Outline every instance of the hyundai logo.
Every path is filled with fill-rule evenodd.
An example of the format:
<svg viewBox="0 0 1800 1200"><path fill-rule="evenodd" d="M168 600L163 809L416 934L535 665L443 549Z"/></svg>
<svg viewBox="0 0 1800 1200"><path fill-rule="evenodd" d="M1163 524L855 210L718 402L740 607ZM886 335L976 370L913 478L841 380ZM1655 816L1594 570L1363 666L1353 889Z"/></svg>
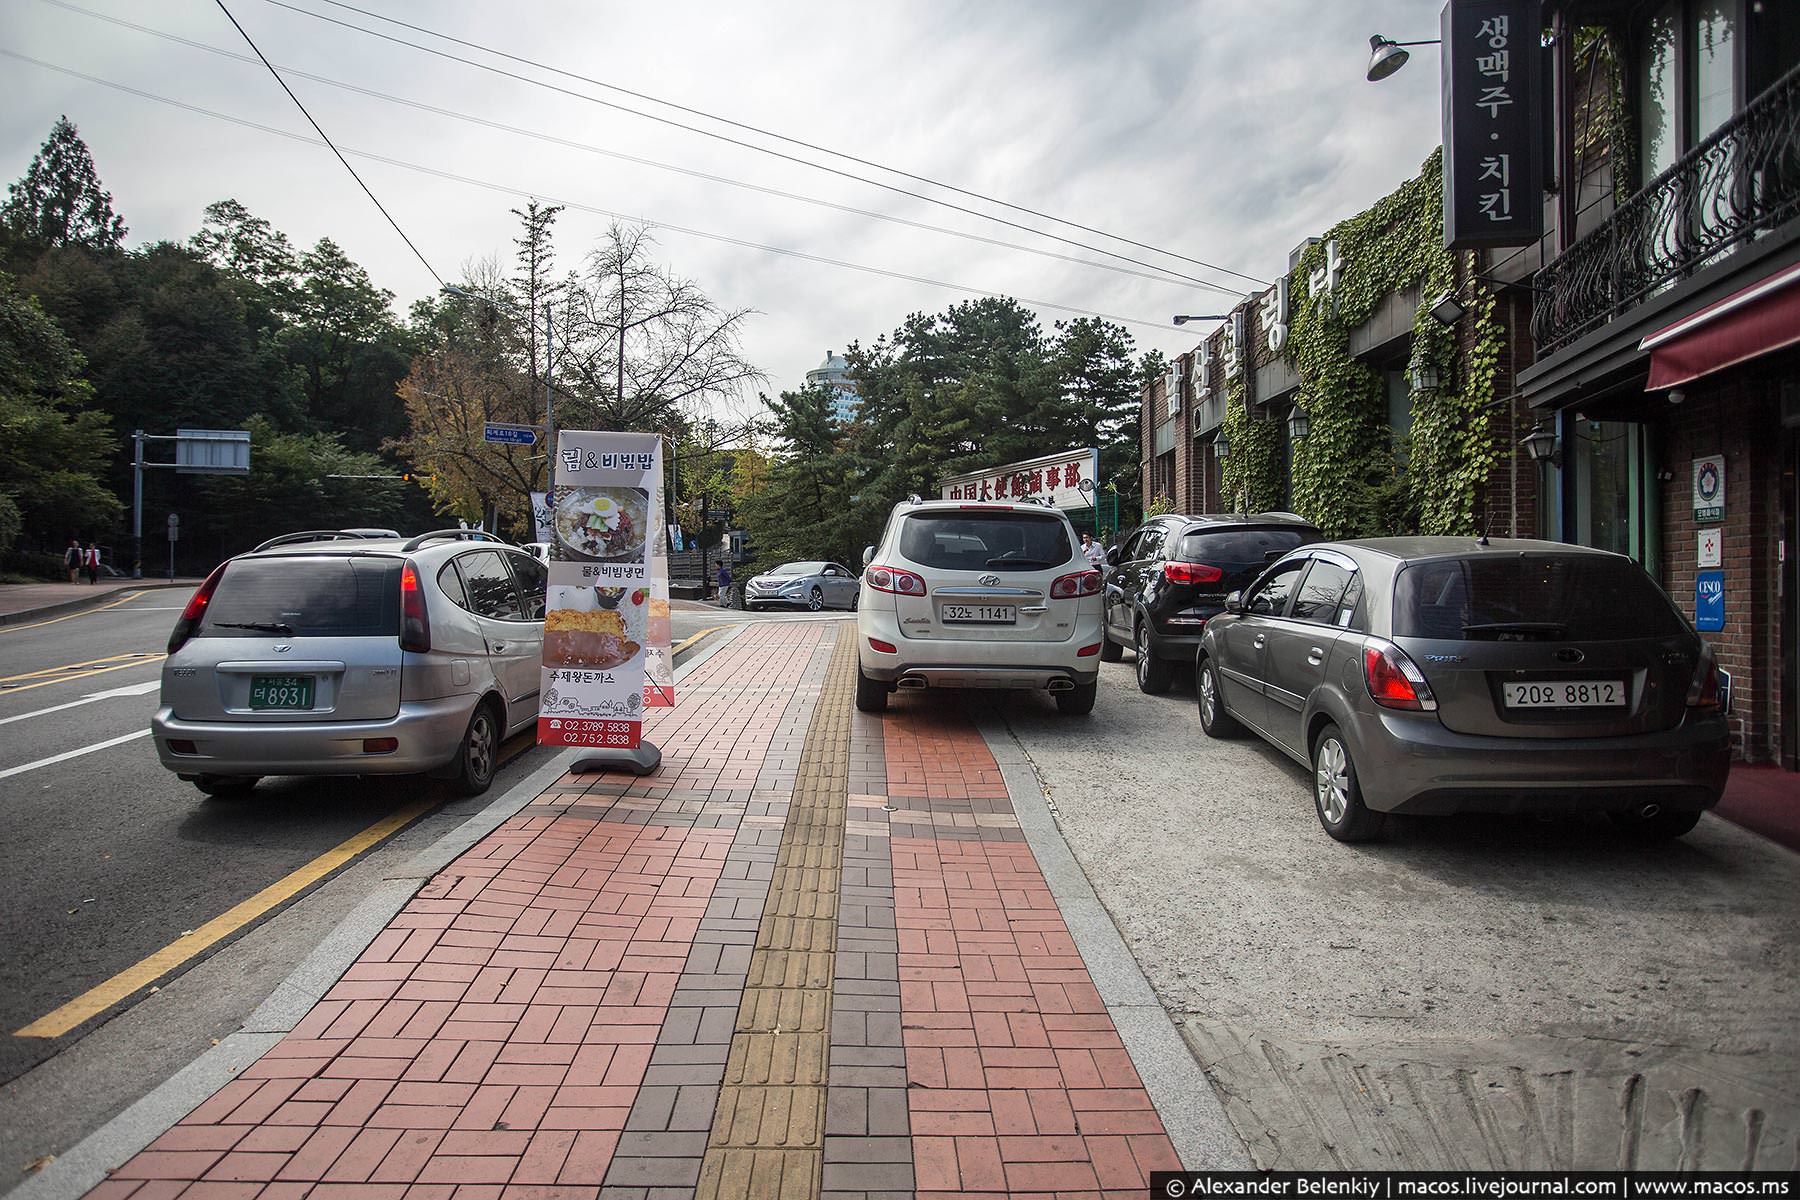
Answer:
<svg viewBox="0 0 1800 1200"><path fill-rule="evenodd" d="M1585 657L1584 651L1573 647L1561 647L1554 652L1555 659L1560 662L1570 664L1577 664L1583 661Z"/></svg>
<svg viewBox="0 0 1800 1200"><path fill-rule="evenodd" d="M278 644L273 647L273 652L280 654L289 652L292 648L292 644Z"/></svg>
<svg viewBox="0 0 1800 1200"><path fill-rule="evenodd" d="M999 576L995 574L985 574L980 576L978 582L984 586L997 586L1001 581Z"/></svg>

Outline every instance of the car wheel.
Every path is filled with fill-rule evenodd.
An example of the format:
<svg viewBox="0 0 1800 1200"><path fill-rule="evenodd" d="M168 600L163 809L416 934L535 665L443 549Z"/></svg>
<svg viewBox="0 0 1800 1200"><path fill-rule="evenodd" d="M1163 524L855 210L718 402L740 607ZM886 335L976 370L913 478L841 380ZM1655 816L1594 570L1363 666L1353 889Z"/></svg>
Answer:
<svg viewBox="0 0 1800 1200"><path fill-rule="evenodd" d="M245 796L251 792L259 781L261 777L251 776L200 775L194 781L196 788L207 796L217 798L232 798Z"/></svg>
<svg viewBox="0 0 1800 1200"><path fill-rule="evenodd" d="M1151 649L1148 621L1140 621L1136 632L1137 680L1141 691L1146 694L1164 694L1172 683L1173 665L1167 661L1156 658Z"/></svg>
<svg viewBox="0 0 1800 1200"><path fill-rule="evenodd" d="M1123 660L1123 646L1113 641L1109 633L1103 627L1101 648L1099 652L1099 657L1102 662L1118 662Z"/></svg>
<svg viewBox="0 0 1800 1200"><path fill-rule="evenodd" d="M886 711L889 695L889 690L886 684L881 681L870 678L862 671L859 664L856 688L855 706L859 711L867 713L880 713Z"/></svg>
<svg viewBox="0 0 1800 1200"><path fill-rule="evenodd" d="M1647 818L1631 810L1608 813L1609 817L1618 829L1633 839L1649 841L1669 840L1683 836L1696 827L1702 814L1700 810L1684 811L1662 810Z"/></svg>
<svg viewBox="0 0 1800 1200"><path fill-rule="evenodd" d="M477 795L485 792L491 784L496 770L499 735L492 709L483 703L474 712L457 755L454 779L454 786L458 793L467 796Z"/></svg>
<svg viewBox="0 0 1800 1200"><path fill-rule="evenodd" d="M1201 727L1210 738L1223 739L1239 736L1243 731L1241 724L1227 712L1224 706L1216 668L1209 658L1201 658L1196 669L1196 689Z"/></svg>
<svg viewBox="0 0 1800 1200"><path fill-rule="evenodd" d="M1314 744L1312 756L1315 809L1322 826L1331 837L1342 842L1357 842L1369 840L1379 835L1385 822L1385 815L1368 809L1363 801L1355 767L1341 732L1335 724L1328 724L1320 732Z"/></svg>
<svg viewBox="0 0 1800 1200"><path fill-rule="evenodd" d="M1078 685L1071 690L1054 693L1057 705L1061 714L1078 716L1090 714L1094 707L1097 694L1097 681Z"/></svg>
<svg viewBox="0 0 1800 1200"><path fill-rule="evenodd" d="M821 589L816 586L811 589L808 597L807 608L811 611L815 612L820 611L823 607L823 597Z"/></svg>
<svg viewBox="0 0 1800 1200"><path fill-rule="evenodd" d="M852 612L858 611L860 599L860 590L851 594L848 610Z"/></svg>

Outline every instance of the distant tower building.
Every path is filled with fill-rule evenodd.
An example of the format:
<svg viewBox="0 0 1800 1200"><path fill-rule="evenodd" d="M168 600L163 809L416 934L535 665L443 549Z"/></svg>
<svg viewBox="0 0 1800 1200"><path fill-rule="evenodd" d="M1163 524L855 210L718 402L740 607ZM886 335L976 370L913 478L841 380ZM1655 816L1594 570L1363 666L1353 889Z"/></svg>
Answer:
<svg viewBox="0 0 1800 1200"><path fill-rule="evenodd" d="M846 358L829 349L820 366L808 372L806 376L806 386L824 386L834 393L834 415L840 422L853 420L860 402L855 383L848 377L848 364Z"/></svg>

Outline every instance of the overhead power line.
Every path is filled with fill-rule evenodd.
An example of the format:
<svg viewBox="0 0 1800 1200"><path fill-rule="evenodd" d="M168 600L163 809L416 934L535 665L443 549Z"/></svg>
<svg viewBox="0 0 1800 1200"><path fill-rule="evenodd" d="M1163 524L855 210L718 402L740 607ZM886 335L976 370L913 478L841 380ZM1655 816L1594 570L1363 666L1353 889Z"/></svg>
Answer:
<svg viewBox="0 0 1800 1200"><path fill-rule="evenodd" d="M332 152L437 283L443 287L444 281L384 205L348 161L261 51L225 5L224 0L214 0L217 5L279 85L293 102L324 143Z"/></svg>
<svg viewBox="0 0 1800 1200"><path fill-rule="evenodd" d="M419 33L578 81L792 145L933 186L960 195L1096 235L1243 279L1260 287L1267 287L1267 281L1218 265L945 182L689 106L607 82L415 24L339 0L321 0L329 5ZM284 3L280 6L299 12L306 11Z"/></svg>
<svg viewBox="0 0 1800 1200"><path fill-rule="evenodd" d="M348 155L519 198L534 197L580 211L615 219L641 222L654 228L757 251L987 298L1013 299L1025 305L1165 331L1174 329L1165 322L1153 321L1005 293L771 245L594 206L533 190L471 177L368 151L330 147L342 155ZM120 92L307 145L326 145L318 139L164 96L0 47L0 55Z"/></svg>
<svg viewBox="0 0 1800 1200"><path fill-rule="evenodd" d="M622 112L796 164L878 188L1143 267L1176 275L1186 282L1242 296L1246 293L1182 273L1135 257L892 184L608 100L375 30L278 0L264 0L269 4L318 20L506 78ZM1234 275L1242 274L1213 264L1200 263L1210 269ZM532 63L540 69L555 72L559 69ZM1252 279L1259 287L1267 284Z"/></svg>
<svg viewBox="0 0 1800 1200"><path fill-rule="evenodd" d="M1162 272L1147 272L1109 262L1062 254L1058 252L919 221L675 165L488 119L291 67L278 64L274 68L282 74L494 130L699 179L849 214L1179 287L1196 287L1192 280ZM143 34L242 63L257 64L256 58L60 0L44 0L54 6ZM1214 285L1198 284L1234 296L1239 293Z"/></svg>

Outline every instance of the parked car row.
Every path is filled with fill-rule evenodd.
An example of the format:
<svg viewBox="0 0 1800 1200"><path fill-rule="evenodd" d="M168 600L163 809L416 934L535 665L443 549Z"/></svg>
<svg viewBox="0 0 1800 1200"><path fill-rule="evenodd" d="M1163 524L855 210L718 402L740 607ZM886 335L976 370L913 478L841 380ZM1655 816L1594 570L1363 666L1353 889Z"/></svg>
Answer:
<svg viewBox="0 0 1800 1200"><path fill-rule="evenodd" d="M1625 830L1671 838L1688 832L1721 795L1729 765L1729 680L1692 626L1650 576L1626 556L1554 542L1516 539L1413 537L1330 542L1291 513L1229 517L1158 517L1130 533L1109 555L1104 658L1116 662L1131 645L1140 689L1161 694L1181 662L1193 665L1200 727L1214 739L1252 732L1311 770L1317 819L1334 839L1358 842L1378 835L1388 814L1604 812Z"/></svg>

